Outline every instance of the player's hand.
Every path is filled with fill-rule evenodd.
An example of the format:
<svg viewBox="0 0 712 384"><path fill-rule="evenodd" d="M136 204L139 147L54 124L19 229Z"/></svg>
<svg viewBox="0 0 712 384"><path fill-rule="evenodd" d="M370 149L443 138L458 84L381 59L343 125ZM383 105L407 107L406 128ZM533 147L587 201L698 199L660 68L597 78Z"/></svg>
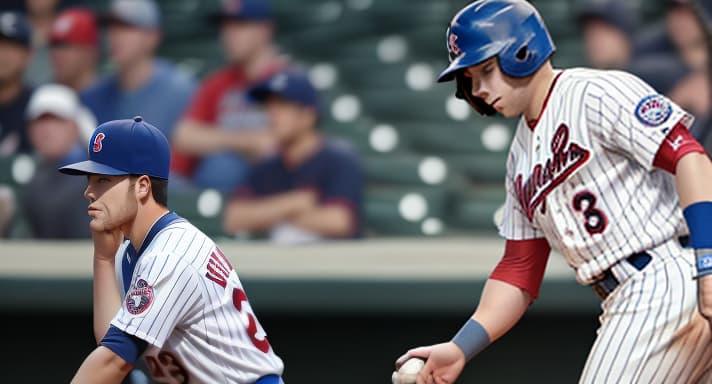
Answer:
<svg viewBox="0 0 712 384"><path fill-rule="evenodd" d="M123 239L123 233L117 228L112 230L98 231L92 230L92 236L94 244L94 255L95 259L104 260L113 263L115 258L116 253Z"/></svg>
<svg viewBox="0 0 712 384"><path fill-rule="evenodd" d="M420 358L424 360L427 360L434 346L423 346L425 347L420 347L409 350L401 356L396 360L396 370L400 369L401 366L408 360L415 357Z"/></svg>
<svg viewBox="0 0 712 384"><path fill-rule="evenodd" d="M466 361L464 354L461 349L451 342L447 342L430 346L412 349L398 359L396 363L396 369L410 358L415 357L426 359L425 365L418 375L417 384L450 384L455 382L465 365Z"/></svg>
<svg viewBox="0 0 712 384"><path fill-rule="evenodd" d="M712 324L712 275L708 275L698 279L698 307L701 315L706 319Z"/></svg>

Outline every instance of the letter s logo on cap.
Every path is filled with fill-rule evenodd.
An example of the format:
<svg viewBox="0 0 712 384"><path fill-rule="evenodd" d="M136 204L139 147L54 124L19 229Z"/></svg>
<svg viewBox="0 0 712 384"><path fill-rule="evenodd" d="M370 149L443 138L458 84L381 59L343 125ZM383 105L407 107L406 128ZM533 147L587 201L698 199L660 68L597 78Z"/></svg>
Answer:
<svg viewBox="0 0 712 384"><path fill-rule="evenodd" d="M104 133L100 133L95 136L93 144L93 152L97 153L101 151L103 146L102 144L102 140L106 137Z"/></svg>

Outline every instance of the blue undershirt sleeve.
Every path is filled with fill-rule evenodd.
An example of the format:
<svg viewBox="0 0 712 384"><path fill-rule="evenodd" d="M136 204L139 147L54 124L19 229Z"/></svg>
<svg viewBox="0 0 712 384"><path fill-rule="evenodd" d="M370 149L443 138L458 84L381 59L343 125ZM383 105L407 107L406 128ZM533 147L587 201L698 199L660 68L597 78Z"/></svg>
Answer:
<svg viewBox="0 0 712 384"><path fill-rule="evenodd" d="M147 342L133 335L124 332L115 326L111 325L108 331L102 340L100 344L109 349L120 357L129 364L134 365L139 356L145 351L148 346Z"/></svg>

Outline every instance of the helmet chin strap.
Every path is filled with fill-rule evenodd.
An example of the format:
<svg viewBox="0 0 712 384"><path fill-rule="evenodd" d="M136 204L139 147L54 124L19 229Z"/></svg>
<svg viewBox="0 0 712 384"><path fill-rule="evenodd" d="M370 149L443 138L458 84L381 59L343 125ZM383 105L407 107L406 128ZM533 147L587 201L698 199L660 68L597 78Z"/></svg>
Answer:
<svg viewBox="0 0 712 384"><path fill-rule="evenodd" d="M488 116L492 116L496 114L496 110L490 105L480 98L472 95L472 80L463 74L461 70L455 75L456 83L456 98L467 101L470 106L482 115Z"/></svg>

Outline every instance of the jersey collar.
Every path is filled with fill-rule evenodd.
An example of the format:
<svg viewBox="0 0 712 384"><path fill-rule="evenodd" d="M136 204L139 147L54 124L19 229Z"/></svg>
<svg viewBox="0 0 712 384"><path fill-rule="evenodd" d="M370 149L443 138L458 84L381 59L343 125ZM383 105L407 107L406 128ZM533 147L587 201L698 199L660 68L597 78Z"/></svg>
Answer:
<svg viewBox="0 0 712 384"><path fill-rule="evenodd" d="M549 101L550 97L555 86L559 78L564 71L562 70L556 73L547 93L541 110L538 116L535 120L528 121L523 117L527 125L531 131L534 131L544 113Z"/></svg>
<svg viewBox="0 0 712 384"><path fill-rule="evenodd" d="M123 284L125 292L129 289L134 271L139 258L158 233L165 228L174 223L186 221L174 212L168 212L158 219L152 226L148 232L139 250L137 252L131 243L126 247L126 251L124 257L122 258Z"/></svg>

